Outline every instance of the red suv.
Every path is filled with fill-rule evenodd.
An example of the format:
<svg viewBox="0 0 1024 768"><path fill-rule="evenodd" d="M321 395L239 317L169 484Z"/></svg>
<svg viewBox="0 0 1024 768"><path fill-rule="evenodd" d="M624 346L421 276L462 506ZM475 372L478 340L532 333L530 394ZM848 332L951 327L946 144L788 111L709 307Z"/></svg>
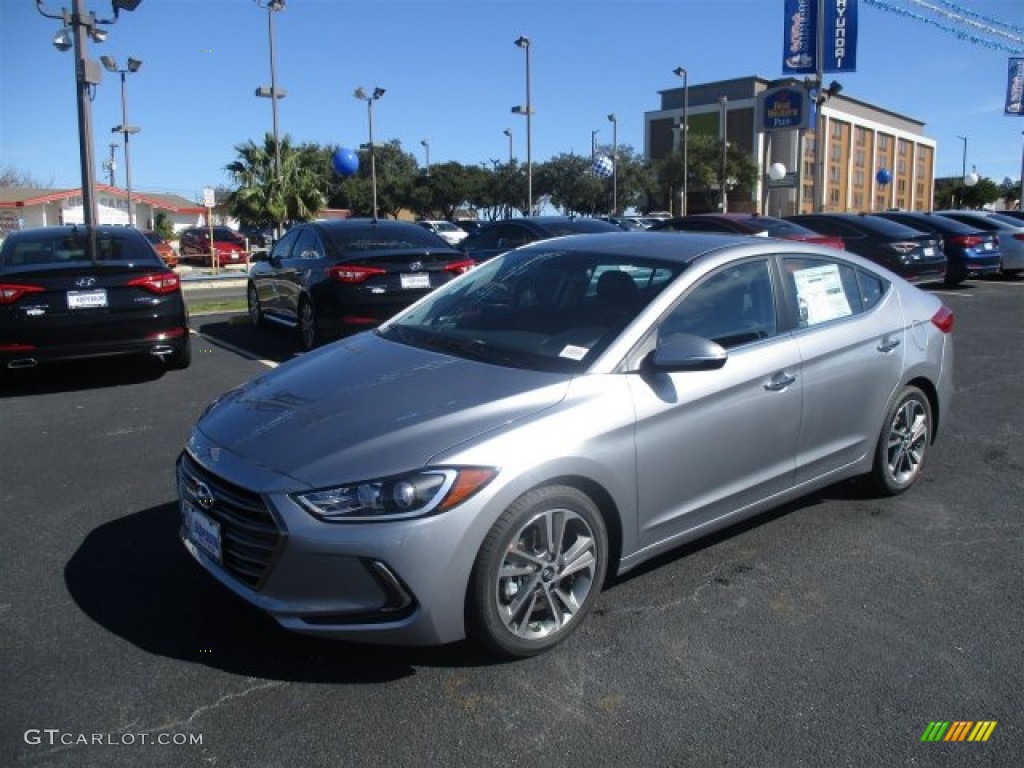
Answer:
<svg viewBox="0 0 1024 768"><path fill-rule="evenodd" d="M245 265L247 261L244 238L236 231L226 226L212 226L218 266L223 267L231 265ZM210 227L192 227L181 232L179 243L179 251L183 259L209 266L211 262L210 251Z"/></svg>

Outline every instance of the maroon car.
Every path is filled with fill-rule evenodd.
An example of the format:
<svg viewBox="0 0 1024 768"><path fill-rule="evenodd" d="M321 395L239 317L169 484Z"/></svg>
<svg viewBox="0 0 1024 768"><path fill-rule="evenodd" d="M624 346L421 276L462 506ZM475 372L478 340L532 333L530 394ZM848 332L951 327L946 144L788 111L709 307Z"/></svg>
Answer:
<svg viewBox="0 0 1024 768"><path fill-rule="evenodd" d="M202 226L186 229L180 234L179 251L183 259L211 267L210 233L212 228L218 267L234 265L246 266L247 262L246 241L239 233L227 226L217 226L211 227Z"/></svg>

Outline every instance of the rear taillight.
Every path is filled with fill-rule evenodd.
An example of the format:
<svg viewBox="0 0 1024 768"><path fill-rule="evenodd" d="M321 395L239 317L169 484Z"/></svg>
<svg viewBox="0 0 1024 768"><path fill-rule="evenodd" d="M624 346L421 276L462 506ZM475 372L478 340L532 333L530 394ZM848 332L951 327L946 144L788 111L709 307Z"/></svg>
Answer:
<svg viewBox="0 0 1024 768"><path fill-rule="evenodd" d="M12 304L26 294L43 292L44 288L40 286L32 285L8 283L0 283L0 305Z"/></svg>
<svg viewBox="0 0 1024 768"><path fill-rule="evenodd" d="M358 265L340 265L327 268L327 273L329 278L340 283L351 284L356 284L364 282L373 276L386 274L386 270L382 268Z"/></svg>
<svg viewBox="0 0 1024 768"><path fill-rule="evenodd" d="M152 293L160 295L172 293L180 289L180 280L177 274L171 273L154 273L135 278L129 281L127 285L133 287L137 287Z"/></svg>
<svg viewBox="0 0 1024 768"><path fill-rule="evenodd" d="M954 325L954 313L947 307L943 304L936 313L932 316L931 321L942 333L951 333Z"/></svg>
<svg viewBox="0 0 1024 768"><path fill-rule="evenodd" d="M467 272L475 266L475 261L471 259L465 259L448 265L444 268L446 272L449 272L457 275Z"/></svg>
<svg viewBox="0 0 1024 768"><path fill-rule="evenodd" d="M918 248L919 243L911 242L894 242L887 245L901 255L906 255L911 253Z"/></svg>
<svg viewBox="0 0 1024 768"><path fill-rule="evenodd" d="M971 248L980 245L984 242L984 238L982 236L970 235L962 235L958 236L953 236L949 237L948 243L966 248Z"/></svg>
<svg viewBox="0 0 1024 768"><path fill-rule="evenodd" d="M1024 241L1024 233L1018 233L1012 235L1013 239L1021 241Z"/></svg>

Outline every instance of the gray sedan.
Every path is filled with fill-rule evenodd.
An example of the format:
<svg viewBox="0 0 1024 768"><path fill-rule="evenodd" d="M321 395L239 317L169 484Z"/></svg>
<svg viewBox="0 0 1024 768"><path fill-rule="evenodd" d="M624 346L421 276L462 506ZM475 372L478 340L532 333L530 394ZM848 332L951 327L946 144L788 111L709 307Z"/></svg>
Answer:
<svg viewBox="0 0 1024 768"><path fill-rule="evenodd" d="M379 328L320 348L220 397L200 418L178 463L182 541L200 565L233 592L297 632L379 643L442 644L470 636L501 656L530 656L570 636L594 605L604 582L672 548L845 478L860 477L875 494L899 494L918 481L930 445L949 417L953 366L952 313L937 299L857 255L803 243L740 236L625 233L556 238L508 252L436 290Z"/></svg>

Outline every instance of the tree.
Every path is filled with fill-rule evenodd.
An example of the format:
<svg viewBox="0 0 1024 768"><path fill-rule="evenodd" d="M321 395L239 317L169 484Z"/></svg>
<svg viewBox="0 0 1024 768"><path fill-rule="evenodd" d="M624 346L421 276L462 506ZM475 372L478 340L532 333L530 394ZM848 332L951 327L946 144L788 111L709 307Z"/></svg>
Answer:
<svg viewBox="0 0 1024 768"><path fill-rule="evenodd" d="M475 179L467 167L455 162L450 162L431 166L430 175L416 176L411 208L423 218L442 218L450 220L454 218L457 210L466 204L474 192Z"/></svg>
<svg viewBox="0 0 1024 768"><path fill-rule="evenodd" d="M275 171L275 146L273 136L267 133L262 147L251 141L234 147L239 157L225 167L237 187L232 194L229 203L230 211L245 225L258 225L311 220L323 208L326 202L319 155L319 148L311 145L293 147L288 136L280 141L280 176Z"/></svg>
<svg viewBox="0 0 1024 768"><path fill-rule="evenodd" d="M934 205L936 209L950 208L971 209L979 209L998 201L1003 195L1001 189L993 180L983 177L978 179L977 183L972 186L963 186L961 177L947 177L936 181L935 188Z"/></svg>
<svg viewBox="0 0 1024 768"><path fill-rule="evenodd" d="M688 211L693 212L720 210L722 185L722 142L718 137L696 134L689 138L687 163ZM726 186L731 198L737 201L749 201L758 177L758 167L750 156L733 145L727 145L726 150L725 176ZM665 156L656 163L655 170L665 201L669 199L669 191L680 189L682 181L682 159L680 150Z"/></svg>
<svg viewBox="0 0 1024 768"><path fill-rule="evenodd" d="M52 180L48 185L41 182L29 172L22 171L12 166L4 166L0 168L0 188L46 188L52 186Z"/></svg>

